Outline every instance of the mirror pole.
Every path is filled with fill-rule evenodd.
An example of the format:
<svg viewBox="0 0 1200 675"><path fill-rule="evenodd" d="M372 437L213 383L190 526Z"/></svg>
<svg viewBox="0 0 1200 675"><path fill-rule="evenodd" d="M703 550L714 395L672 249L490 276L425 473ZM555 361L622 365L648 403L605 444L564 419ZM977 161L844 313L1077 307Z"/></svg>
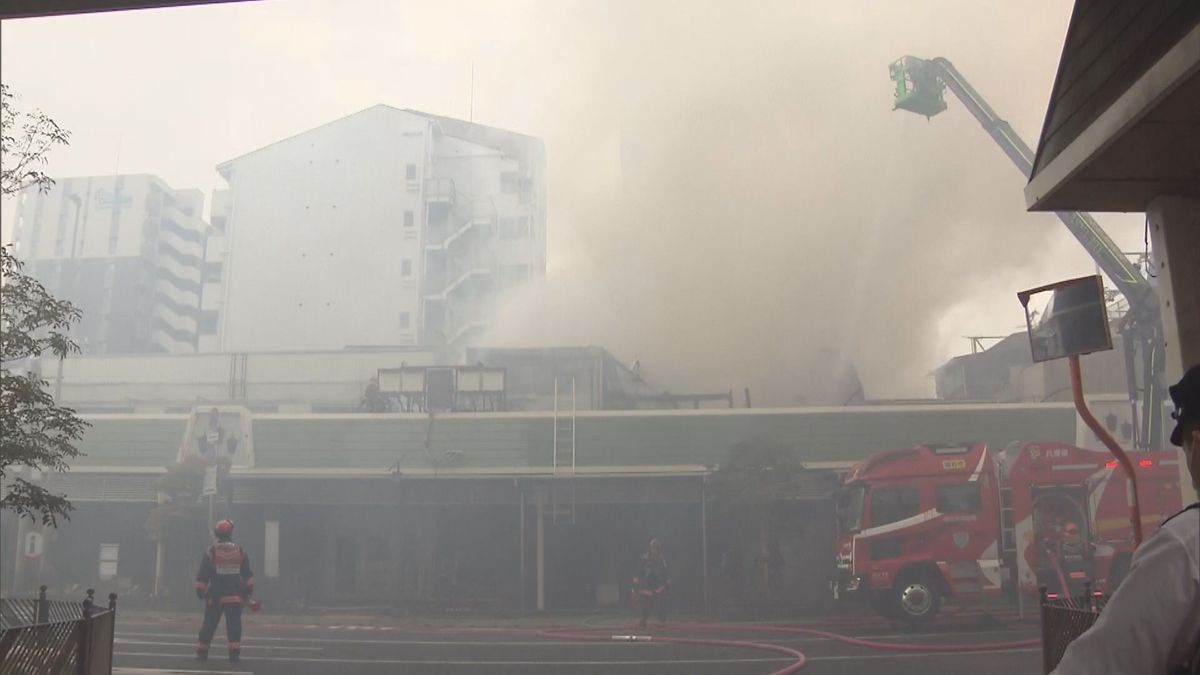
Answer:
<svg viewBox="0 0 1200 675"><path fill-rule="evenodd" d="M1120 464L1125 473L1130 497L1130 516L1132 523L1135 549L1142 543L1142 524L1136 477L1133 465L1125 452L1102 424L1096 419L1087 406L1083 393L1079 355L1068 356L1074 403L1077 413L1087 426L1094 432Z"/></svg>

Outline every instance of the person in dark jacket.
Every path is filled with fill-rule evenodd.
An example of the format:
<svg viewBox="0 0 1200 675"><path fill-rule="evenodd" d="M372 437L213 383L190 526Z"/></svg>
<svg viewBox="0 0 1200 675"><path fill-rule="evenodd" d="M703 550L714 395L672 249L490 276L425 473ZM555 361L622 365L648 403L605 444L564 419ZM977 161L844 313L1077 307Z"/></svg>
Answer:
<svg viewBox="0 0 1200 675"><path fill-rule="evenodd" d="M669 571L661 550L661 543L656 539L651 539L647 552L640 559L637 571L633 579L633 591L638 601L641 611L639 626L644 629L651 611L654 610L659 622L659 628L665 627L665 594L670 584Z"/></svg>
<svg viewBox="0 0 1200 675"><path fill-rule="evenodd" d="M243 548L232 541L233 521L223 520L216 524L214 531L217 540L203 555L196 577L195 591L198 598L205 601L205 610L196 648L197 658L206 661L212 638L223 614L226 621L229 660L237 663L240 659L242 628L242 605L249 601L255 587L248 556Z"/></svg>

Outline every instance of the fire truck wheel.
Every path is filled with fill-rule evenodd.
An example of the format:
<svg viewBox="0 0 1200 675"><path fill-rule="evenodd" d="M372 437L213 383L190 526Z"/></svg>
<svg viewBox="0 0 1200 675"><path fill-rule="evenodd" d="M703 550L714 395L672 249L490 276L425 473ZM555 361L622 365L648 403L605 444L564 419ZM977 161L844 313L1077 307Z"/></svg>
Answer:
<svg viewBox="0 0 1200 675"><path fill-rule="evenodd" d="M901 578L893 588L893 605L901 619L914 623L922 622L933 618L939 611L941 600L941 588L937 580L925 573L915 573Z"/></svg>

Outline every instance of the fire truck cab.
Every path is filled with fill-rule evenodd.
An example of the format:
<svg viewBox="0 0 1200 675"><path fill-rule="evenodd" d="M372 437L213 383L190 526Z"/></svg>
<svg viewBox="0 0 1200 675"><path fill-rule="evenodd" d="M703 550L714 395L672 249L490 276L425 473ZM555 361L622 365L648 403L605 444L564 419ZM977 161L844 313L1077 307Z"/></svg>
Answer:
<svg viewBox="0 0 1200 675"><path fill-rule="evenodd" d="M880 613L913 621L930 619L937 613L943 598L950 595L997 594L1001 591L1001 564L998 540L999 498L997 468L984 442L964 445L932 445L881 452L855 465L839 495L840 532L838 541L839 595L843 592L863 594Z"/></svg>

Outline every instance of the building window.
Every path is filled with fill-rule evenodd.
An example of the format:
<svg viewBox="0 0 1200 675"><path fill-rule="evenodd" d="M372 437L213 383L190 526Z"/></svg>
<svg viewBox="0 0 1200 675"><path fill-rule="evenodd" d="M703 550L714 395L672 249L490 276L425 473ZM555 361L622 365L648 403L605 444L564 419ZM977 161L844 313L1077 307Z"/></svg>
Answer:
<svg viewBox="0 0 1200 675"><path fill-rule="evenodd" d="M406 210L404 213L404 217L403 222L405 227L413 227L415 219L414 218L414 212L410 210Z"/></svg>
<svg viewBox="0 0 1200 675"><path fill-rule="evenodd" d="M220 262L206 262L204 268L204 276L203 280L206 282L220 282L221 280L223 269L223 264Z"/></svg>
<svg viewBox="0 0 1200 675"><path fill-rule="evenodd" d="M117 576L119 555L119 544L100 544L99 569L99 577L104 580L114 579Z"/></svg>
<svg viewBox="0 0 1200 675"><path fill-rule="evenodd" d="M219 314L217 310L209 310L200 312L198 329L200 333L206 335L211 335L216 333L217 329Z"/></svg>
<svg viewBox="0 0 1200 675"><path fill-rule="evenodd" d="M515 194L519 192L520 188L520 177L518 173L501 173L501 192L507 194Z"/></svg>
<svg viewBox="0 0 1200 675"><path fill-rule="evenodd" d="M414 164L406 164L406 180L413 181L417 180L417 166Z"/></svg>
<svg viewBox="0 0 1200 675"><path fill-rule="evenodd" d="M400 272L402 277L410 277L412 274L412 261L409 259L402 259L401 261Z"/></svg>
<svg viewBox="0 0 1200 675"><path fill-rule="evenodd" d="M408 330L410 327L410 313L406 311L399 313L398 323L398 327L402 330Z"/></svg>

